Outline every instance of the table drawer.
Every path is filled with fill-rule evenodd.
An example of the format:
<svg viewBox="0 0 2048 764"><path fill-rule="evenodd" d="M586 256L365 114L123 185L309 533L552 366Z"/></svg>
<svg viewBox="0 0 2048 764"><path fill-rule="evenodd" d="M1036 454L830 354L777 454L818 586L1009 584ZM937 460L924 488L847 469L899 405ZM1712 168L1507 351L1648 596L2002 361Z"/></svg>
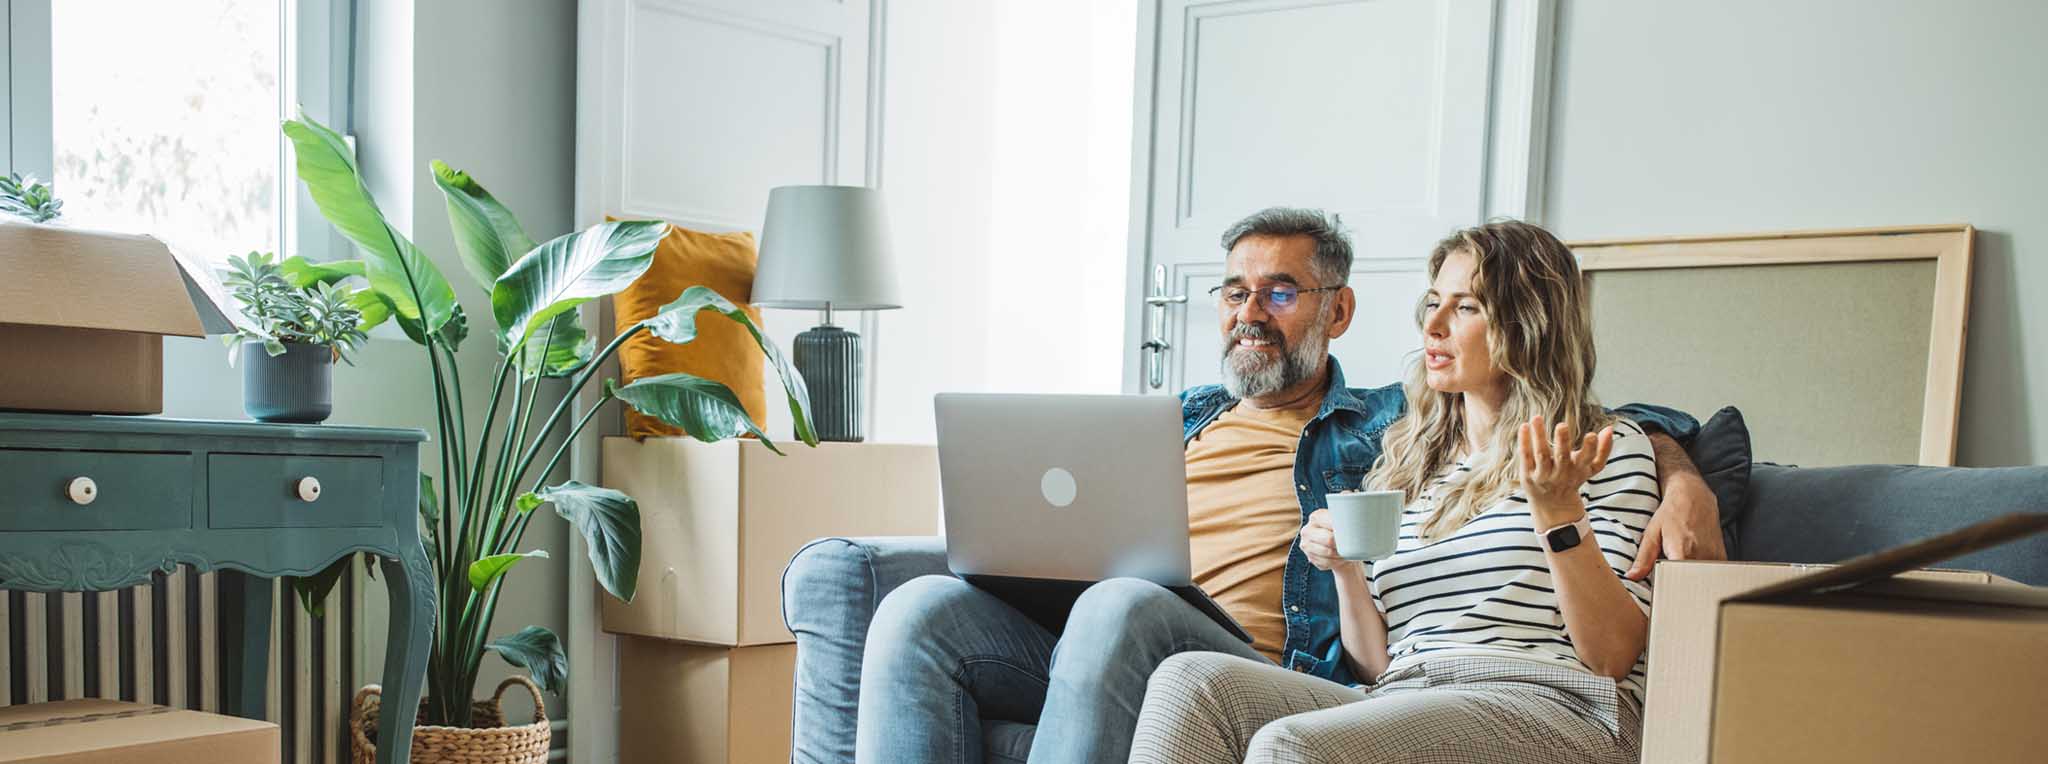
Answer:
<svg viewBox="0 0 2048 764"><path fill-rule="evenodd" d="M378 525L383 508L383 464L379 457L210 454L208 463L209 527L216 528L345 527Z"/></svg>
<svg viewBox="0 0 2048 764"><path fill-rule="evenodd" d="M191 524L193 455L186 453L160 453L58 450L0 449L0 531L146 530L188 528Z"/></svg>

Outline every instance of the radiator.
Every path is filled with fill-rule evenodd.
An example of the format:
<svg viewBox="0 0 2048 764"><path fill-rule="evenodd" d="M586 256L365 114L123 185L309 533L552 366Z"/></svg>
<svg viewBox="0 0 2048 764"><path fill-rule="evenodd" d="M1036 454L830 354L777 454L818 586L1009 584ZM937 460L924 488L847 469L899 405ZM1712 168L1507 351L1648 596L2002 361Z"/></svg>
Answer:
<svg viewBox="0 0 2048 764"><path fill-rule="evenodd" d="M201 574L183 567L169 574L157 573L149 584L112 592L48 594L6 591L0 603L0 705L83 698L109 698L208 711L219 710L219 624L215 573ZM344 576L325 605L323 617L309 616L299 604L287 580L274 581L267 719L280 725L284 761L296 764L348 764L347 713L352 694L367 678L357 658L362 581L360 560L355 575ZM369 582L381 603L382 581Z"/></svg>

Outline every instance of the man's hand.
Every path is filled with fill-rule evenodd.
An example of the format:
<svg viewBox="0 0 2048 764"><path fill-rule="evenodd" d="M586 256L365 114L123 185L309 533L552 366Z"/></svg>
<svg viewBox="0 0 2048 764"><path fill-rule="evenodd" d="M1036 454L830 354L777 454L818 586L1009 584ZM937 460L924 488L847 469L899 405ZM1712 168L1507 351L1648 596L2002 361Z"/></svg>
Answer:
<svg viewBox="0 0 2048 764"><path fill-rule="evenodd" d="M1647 527L1635 561L1627 576L1631 580L1642 580L1648 576L1658 558L1679 559L1726 560L1726 553L1719 525L1718 502L1693 463L1676 441L1661 433L1650 434L1656 456L1662 501Z"/></svg>

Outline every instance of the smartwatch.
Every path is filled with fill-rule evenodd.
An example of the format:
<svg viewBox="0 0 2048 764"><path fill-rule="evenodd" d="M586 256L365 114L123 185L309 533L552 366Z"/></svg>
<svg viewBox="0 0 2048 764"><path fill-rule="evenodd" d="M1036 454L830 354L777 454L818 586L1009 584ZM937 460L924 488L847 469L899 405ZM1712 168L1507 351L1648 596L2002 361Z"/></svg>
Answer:
<svg viewBox="0 0 2048 764"><path fill-rule="evenodd" d="M1588 516L1582 515L1579 519L1571 523L1556 526L1543 531L1538 534L1543 547L1550 553L1561 553L1578 546L1593 536L1593 530Z"/></svg>

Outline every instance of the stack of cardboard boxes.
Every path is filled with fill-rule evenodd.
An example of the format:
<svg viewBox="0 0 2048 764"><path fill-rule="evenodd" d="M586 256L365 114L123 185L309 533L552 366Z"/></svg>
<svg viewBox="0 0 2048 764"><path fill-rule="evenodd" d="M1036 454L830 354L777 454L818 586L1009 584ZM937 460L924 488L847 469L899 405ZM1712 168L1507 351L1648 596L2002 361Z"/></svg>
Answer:
<svg viewBox="0 0 2048 764"><path fill-rule="evenodd" d="M807 541L830 536L932 535L937 531L940 495L936 449L926 445L826 443L814 448L784 442L780 457L754 439L707 444L681 438L607 438L603 447L604 484L635 497L642 510L643 549L637 597L629 604L605 598L604 629L619 635L620 756L622 761L761 762L789 760L794 643L781 618L781 574L793 554Z"/></svg>
<svg viewBox="0 0 2048 764"><path fill-rule="evenodd" d="M57 225L0 222L0 350L0 409L90 414L153 414L163 411L162 337L232 332L232 325L195 278L164 244L149 236L102 232ZM280 760L279 728L273 723L115 700L77 699L0 707L0 764L82 764L88 762L150 762L154 764L263 764Z"/></svg>

